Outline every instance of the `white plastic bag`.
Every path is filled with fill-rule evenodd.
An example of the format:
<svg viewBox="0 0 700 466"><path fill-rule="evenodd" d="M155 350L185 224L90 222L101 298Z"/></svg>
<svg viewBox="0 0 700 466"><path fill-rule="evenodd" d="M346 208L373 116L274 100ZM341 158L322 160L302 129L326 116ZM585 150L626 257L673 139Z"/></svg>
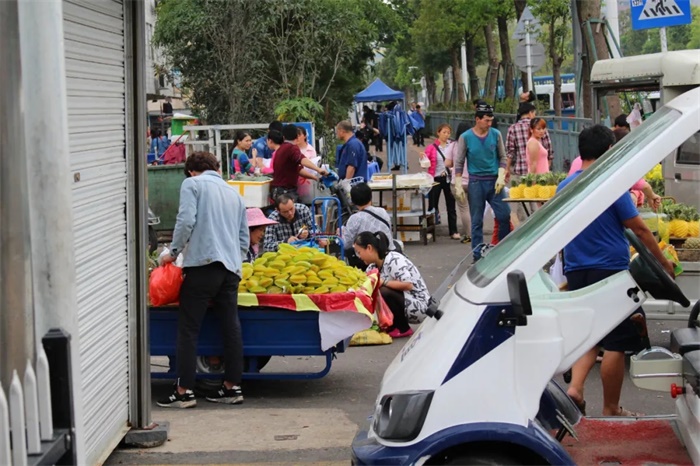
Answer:
<svg viewBox="0 0 700 466"><path fill-rule="evenodd" d="M633 109L628 116L626 120L629 124L631 129L634 129L642 124L643 121L641 112L641 108L639 103L635 103Z"/></svg>
<svg viewBox="0 0 700 466"><path fill-rule="evenodd" d="M561 252L556 257L554 264L549 268L549 273L552 279L555 283L560 288L567 283L567 280L563 270L563 262L561 258Z"/></svg>
<svg viewBox="0 0 700 466"><path fill-rule="evenodd" d="M176 259L174 263L175 266L182 268L184 263L184 250L182 254L181 252ZM158 259L159 264L161 263L161 259L166 256L170 254L170 249L166 247L165 246L159 255L159 261Z"/></svg>

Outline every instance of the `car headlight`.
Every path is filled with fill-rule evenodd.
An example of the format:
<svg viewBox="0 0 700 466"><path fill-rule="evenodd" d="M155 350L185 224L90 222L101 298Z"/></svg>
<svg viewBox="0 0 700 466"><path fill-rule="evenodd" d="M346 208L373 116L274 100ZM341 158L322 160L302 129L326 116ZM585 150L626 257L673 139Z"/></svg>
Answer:
<svg viewBox="0 0 700 466"><path fill-rule="evenodd" d="M383 396L375 411L373 429L378 437L389 440L410 441L417 437L423 426L434 392L426 390L418 390L397 393Z"/></svg>

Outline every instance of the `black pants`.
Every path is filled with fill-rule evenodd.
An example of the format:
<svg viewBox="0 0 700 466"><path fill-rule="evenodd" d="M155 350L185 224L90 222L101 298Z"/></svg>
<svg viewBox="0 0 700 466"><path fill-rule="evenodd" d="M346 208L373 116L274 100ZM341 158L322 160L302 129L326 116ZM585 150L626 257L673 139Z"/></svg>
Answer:
<svg viewBox="0 0 700 466"><path fill-rule="evenodd" d="M197 346L201 325L210 303L213 302L213 310L218 315L223 337L225 372L225 380L238 385L241 381L243 368L243 348L240 321L238 317L237 306L238 289L240 277L226 269L222 263L216 262L205 266L184 268L184 278L180 295L180 307L178 319L177 360L178 385L191 390L195 384Z"/></svg>
<svg viewBox="0 0 700 466"><path fill-rule="evenodd" d="M387 304L393 315L393 323L392 328L388 329L389 330L396 328L402 333L407 331L410 327L406 313L404 293L401 291L397 291L384 286L383 285L380 289L381 296Z"/></svg>
<svg viewBox="0 0 700 466"><path fill-rule="evenodd" d="M603 338L597 345L608 351L624 352L629 351L637 352L651 346L649 342L646 326L628 317ZM569 290L574 291L591 285L599 282L619 272L618 270L590 269L571 271L566 274ZM631 313L631 315L638 313L645 319L645 314L642 308L640 307Z"/></svg>
<svg viewBox="0 0 700 466"><path fill-rule="evenodd" d="M376 135L374 139L374 144L377 151L381 152L383 149L383 139L381 135Z"/></svg>
<svg viewBox="0 0 700 466"><path fill-rule="evenodd" d="M457 219L456 214L455 199L451 191L451 186L447 179L447 176L438 176L433 179L438 185L432 188L429 194L429 209L435 209L436 215L438 212L439 201L441 192L444 193L445 198L448 221L449 234L452 235L458 233L457 226Z"/></svg>
<svg viewBox="0 0 700 466"><path fill-rule="evenodd" d="M424 128L420 128L420 129L415 130L413 137L414 144L417 146L424 146L424 133L423 135Z"/></svg>

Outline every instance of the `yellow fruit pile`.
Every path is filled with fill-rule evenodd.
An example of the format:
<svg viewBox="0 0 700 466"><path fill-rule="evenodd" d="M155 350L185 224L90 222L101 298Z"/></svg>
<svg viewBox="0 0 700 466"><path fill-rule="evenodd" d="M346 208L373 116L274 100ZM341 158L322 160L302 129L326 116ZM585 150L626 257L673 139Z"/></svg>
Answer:
<svg viewBox="0 0 700 466"><path fill-rule="evenodd" d="M565 174L546 173L544 174L529 174L522 177L520 183L512 182L509 191L509 197L512 199L550 199L555 195L558 183L565 178Z"/></svg>
<svg viewBox="0 0 700 466"><path fill-rule="evenodd" d="M284 243L279 245L279 252L266 252L252 263L243 263L242 279L239 286L239 293L270 294L319 294L343 292L360 287L366 279L366 274L359 269L349 266L343 261L328 255L315 248L305 247L296 248L288 244Z"/></svg>

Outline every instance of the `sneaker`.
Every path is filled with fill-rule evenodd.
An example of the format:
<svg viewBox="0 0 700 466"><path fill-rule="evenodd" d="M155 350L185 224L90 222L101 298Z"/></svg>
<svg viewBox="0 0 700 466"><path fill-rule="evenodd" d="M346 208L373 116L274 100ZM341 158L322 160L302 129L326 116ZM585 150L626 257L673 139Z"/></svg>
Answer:
<svg viewBox="0 0 700 466"><path fill-rule="evenodd" d="M163 399L157 401L157 405L161 407L170 408L191 408L196 407L197 403L194 393L189 389L183 394L179 394L176 388L171 395L167 398Z"/></svg>
<svg viewBox="0 0 700 466"><path fill-rule="evenodd" d="M398 328L395 328L395 329L389 332L388 333L389 336L393 338L400 338L409 337L413 335L413 330L410 328L406 331L402 333Z"/></svg>
<svg viewBox="0 0 700 466"><path fill-rule="evenodd" d="M206 397L207 400L211 402L226 404L241 404L243 400L242 390L240 386L234 385L231 389L227 389L223 383L217 392Z"/></svg>

